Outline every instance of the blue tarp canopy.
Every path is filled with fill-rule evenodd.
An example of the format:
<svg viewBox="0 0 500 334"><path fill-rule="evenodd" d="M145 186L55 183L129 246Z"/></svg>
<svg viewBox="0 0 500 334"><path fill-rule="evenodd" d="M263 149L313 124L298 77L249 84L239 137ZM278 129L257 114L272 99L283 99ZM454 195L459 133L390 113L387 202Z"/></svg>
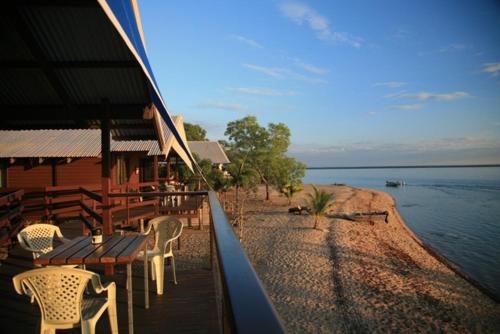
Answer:
<svg viewBox="0 0 500 334"><path fill-rule="evenodd" d="M193 163L196 164L192 156L187 144L177 129L167 109L167 107L162 97L147 56L140 25L137 5L135 1L125 0L98 0L103 9L130 49L139 62L149 81L148 83L153 102L165 122L182 148L190 158Z"/></svg>
<svg viewBox="0 0 500 334"><path fill-rule="evenodd" d="M188 156L193 161L189 149L172 120L159 90L146 54L136 0L23 0L4 3L0 12L0 99L0 130L58 129L78 129L99 128L102 119L110 119L111 134L114 140L158 140L161 148L165 146L165 124Z"/></svg>

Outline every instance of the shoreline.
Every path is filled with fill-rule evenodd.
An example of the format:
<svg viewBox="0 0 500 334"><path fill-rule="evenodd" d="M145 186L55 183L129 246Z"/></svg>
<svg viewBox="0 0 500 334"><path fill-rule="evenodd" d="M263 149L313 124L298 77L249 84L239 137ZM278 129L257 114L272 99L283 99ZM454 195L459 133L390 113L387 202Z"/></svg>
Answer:
<svg viewBox="0 0 500 334"><path fill-rule="evenodd" d="M398 216L397 220L407 232L411 238L423 248L429 255L433 257L454 272L454 273L470 283L472 285L479 290L484 294L495 302L500 304L500 297L483 285L480 282L473 278L467 273L459 268L454 262L450 260L440 253L430 245L422 240L418 236L406 223L404 219L399 212L397 208L397 203L394 197L388 193L385 193L390 197L391 197L394 203L394 214ZM374 190L375 189L363 188L357 188L360 189Z"/></svg>
<svg viewBox="0 0 500 334"><path fill-rule="evenodd" d="M398 212L394 198L384 192L368 189L343 186L323 185L318 187L335 193L335 201L330 213L390 211L388 223L351 222L336 217L323 220L322 227L329 227L326 232L312 229L311 216L288 215L287 209L291 206L303 205L307 192L311 191L311 185L304 185L304 189L288 206L285 199L274 192L269 202L264 201L262 189L255 195L250 195L247 200L245 231L243 245L259 276L275 305L289 332L303 333L324 332L359 332L415 330L423 331L496 332L500 330L500 305L472 281L466 277L416 236L406 224Z"/></svg>
<svg viewBox="0 0 500 334"><path fill-rule="evenodd" d="M467 164L463 165L400 165L402 166L394 165L372 166L347 166L343 167L339 166L313 167L315 166L306 167L307 170L326 170L331 169L335 170L342 169L405 169L428 168L479 168L496 167L500 167L500 164L482 164L476 165Z"/></svg>

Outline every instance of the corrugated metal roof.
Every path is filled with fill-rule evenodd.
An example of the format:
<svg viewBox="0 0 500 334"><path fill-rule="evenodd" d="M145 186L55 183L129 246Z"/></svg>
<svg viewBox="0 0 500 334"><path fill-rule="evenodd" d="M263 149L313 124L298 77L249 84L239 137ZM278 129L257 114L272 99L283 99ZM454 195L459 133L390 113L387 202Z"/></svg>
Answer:
<svg viewBox="0 0 500 334"><path fill-rule="evenodd" d="M66 130L32 130L10 131L0 131L0 158L27 158L40 157L44 158L55 157L96 157L100 155L101 150L100 133L100 129L70 129ZM164 132L166 145L164 153L161 151L157 140L141 140L111 141L111 151L118 152L147 152L148 156L161 155L167 155L173 149L187 164L191 163L185 152L176 141L172 133L162 121ZM181 135L185 137L183 124L183 120L181 116L174 116L173 119ZM134 125L134 121L127 121L122 124ZM130 133L137 130L126 130Z"/></svg>
<svg viewBox="0 0 500 334"><path fill-rule="evenodd" d="M132 119L136 121L133 126L112 126L112 135L117 140L145 140L160 139L161 148L165 154L170 147L163 140L164 136L159 129L171 126L165 137L172 137L171 146L192 169L192 158L182 129L178 130L171 120L158 88L146 54L136 0L114 0L62 1L38 0L11 2L0 11L0 59L2 67L0 74L0 104L4 113L0 129L63 129L94 128L107 110L112 120ZM157 113L153 118L143 119L144 108L149 108L153 102ZM167 124L160 122L160 114Z"/></svg>
<svg viewBox="0 0 500 334"><path fill-rule="evenodd" d="M113 128L113 135L117 138L128 140L142 139L147 140L156 138L154 120L142 118L142 109L153 102L148 87L149 80L129 48L97 1L90 1L77 4L44 0L13 3L0 12L0 60L3 64L0 73L0 105L20 111L3 116L2 129L71 129L91 127L99 121L99 112L91 114L95 116L82 119L82 112L78 111L77 106L99 107L105 98L111 107L130 106L137 109L136 113L128 113L128 118L136 120L136 126L124 128ZM30 118L32 111L48 117Z"/></svg>
<svg viewBox="0 0 500 334"><path fill-rule="evenodd" d="M17 158L40 157L44 158L53 157L95 157L99 156L101 151L100 138L100 130L84 129L77 129L73 130L34 130L12 131L0 131L0 157L5 158Z"/></svg>
<svg viewBox="0 0 500 334"><path fill-rule="evenodd" d="M200 158L209 160L216 164L226 164L230 163L229 159L228 159L226 154L221 146L218 142L214 141L188 141L188 144L192 152L198 155Z"/></svg>
<svg viewBox="0 0 500 334"><path fill-rule="evenodd" d="M119 152L136 152L140 151L143 152L148 152L148 155L162 155L160 154L149 154L153 151L159 151L159 146L157 141L139 140L134 141L113 141L111 148L112 151Z"/></svg>
<svg viewBox="0 0 500 334"><path fill-rule="evenodd" d="M2 69L0 84L0 100L2 104L11 105L43 105L58 104L62 103L53 87L49 83L46 78L46 77L40 69Z"/></svg>
<svg viewBox="0 0 500 334"><path fill-rule="evenodd" d="M28 24L34 35L46 49L47 54L51 60L78 60L82 61L89 60L132 60L128 47L120 39L96 1L96 6L28 6L21 8L21 16Z"/></svg>
<svg viewBox="0 0 500 334"><path fill-rule="evenodd" d="M129 50L96 2L95 6L18 6L20 22L16 22L16 16L2 16L2 28L10 30L10 34L0 34L0 41L3 45L0 49L0 60L32 61L35 66L39 60L30 52L31 48L22 33L17 32L18 25L24 25L42 50L47 63L95 62L96 66L54 68L55 75L61 82L72 104L99 104L103 98L107 98L113 104L141 103L146 105L152 101L146 86L147 80L138 64L134 66L133 58ZM1 99L2 103L19 105L28 104L59 104L63 103L53 91L53 87L45 78L45 73L40 65L24 69L22 64L9 69L7 73L2 73L3 88L10 88L9 94L2 95L9 100ZM105 62L131 62L129 66L120 66L106 67ZM6 48L4 43L11 46Z"/></svg>
<svg viewBox="0 0 500 334"><path fill-rule="evenodd" d="M103 97L107 98L111 104L138 104L148 102L145 98L148 93L144 84L143 74L139 68L118 69L116 68L69 68L67 69L60 69L56 71L65 87L72 102L78 104L100 104Z"/></svg>

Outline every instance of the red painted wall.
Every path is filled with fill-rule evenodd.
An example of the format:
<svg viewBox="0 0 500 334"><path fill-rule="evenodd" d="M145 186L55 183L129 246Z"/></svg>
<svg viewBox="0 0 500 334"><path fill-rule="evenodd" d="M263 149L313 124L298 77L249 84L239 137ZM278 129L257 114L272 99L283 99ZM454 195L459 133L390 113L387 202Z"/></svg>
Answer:
<svg viewBox="0 0 500 334"><path fill-rule="evenodd" d="M56 178L57 186L75 185L92 184L101 184L101 159L97 158L84 158L82 159L78 159L69 163L58 164L56 172L57 176Z"/></svg>
<svg viewBox="0 0 500 334"><path fill-rule="evenodd" d="M32 168L27 168L21 161L13 165L9 166L7 170L7 187L12 188L35 188L48 186L52 186L52 172L50 164L45 164L37 166Z"/></svg>
<svg viewBox="0 0 500 334"><path fill-rule="evenodd" d="M75 159L69 163L61 162L56 165L56 186L101 184L101 158L81 158ZM12 165L7 168L7 188L36 188L52 186L52 169L49 158L43 164L32 168L27 168L25 163L29 160L23 159L19 159L16 164ZM128 158L129 164L128 183L139 183L140 179L140 175L136 173L140 166L140 159L146 157L146 153L142 152L128 152L124 153ZM112 178L112 185L116 185L116 170L115 163L117 154L112 154L112 168L111 172Z"/></svg>

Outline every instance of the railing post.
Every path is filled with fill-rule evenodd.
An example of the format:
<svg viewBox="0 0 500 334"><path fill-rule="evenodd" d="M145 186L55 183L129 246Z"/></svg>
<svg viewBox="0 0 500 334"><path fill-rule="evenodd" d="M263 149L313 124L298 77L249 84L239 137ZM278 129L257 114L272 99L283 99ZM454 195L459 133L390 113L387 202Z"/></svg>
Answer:
<svg viewBox="0 0 500 334"><path fill-rule="evenodd" d="M213 230L214 228L213 223L213 219L211 214L209 211L209 239L210 255L209 268L211 271L213 267L212 263L214 260L214 240Z"/></svg>
<svg viewBox="0 0 500 334"><path fill-rule="evenodd" d="M103 231L105 236L109 236L113 234L113 226L109 195L111 183L111 157L110 148L111 142L110 109L108 100L104 99L102 102L103 111L103 116L100 121L101 133L101 155L102 159L101 170L102 204ZM105 272L106 276L113 275L114 271L113 265L105 265Z"/></svg>
<svg viewBox="0 0 500 334"><path fill-rule="evenodd" d="M221 306L221 328L224 333L231 333L236 332L241 334L252 333L281 333L285 332L278 315L264 289L254 269L236 237L233 228L230 224L216 194L212 191L208 193L210 208L210 242L210 255L213 265L217 267L213 274L220 274L220 284L222 293L218 294L222 297Z"/></svg>
<svg viewBox="0 0 500 334"><path fill-rule="evenodd" d="M129 197L128 194L125 198L126 206L126 212L127 226L129 225L130 213L129 201ZM128 185L127 185L126 189L127 191L125 192L128 192L129 188L128 190Z"/></svg>
<svg viewBox="0 0 500 334"><path fill-rule="evenodd" d="M87 233L86 225L85 224L83 220L82 223L82 235L86 235ZM80 193L80 202L83 202L84 200L84 195L81 191ZM80 204L80 215L83 216L84 216L84 211Z"/></svg>

